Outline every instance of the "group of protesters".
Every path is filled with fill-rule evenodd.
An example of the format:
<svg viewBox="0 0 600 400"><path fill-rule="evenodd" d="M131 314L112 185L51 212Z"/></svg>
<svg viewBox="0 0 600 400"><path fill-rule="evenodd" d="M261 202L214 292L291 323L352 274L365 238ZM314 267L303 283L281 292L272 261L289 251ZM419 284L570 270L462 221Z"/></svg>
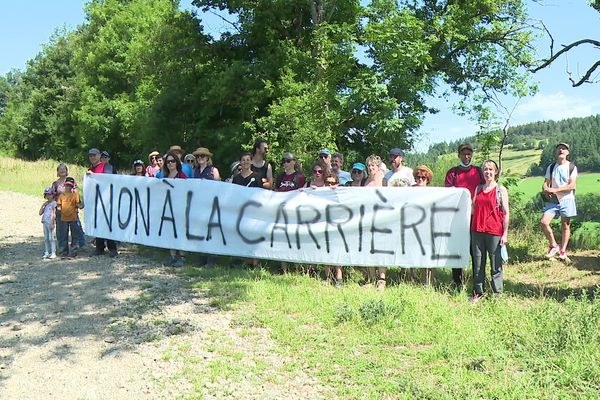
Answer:
<svg viewBox="0 0 600 400"><path fill-rule="evenodd" d="M146 162L139 159L133 161L131 175L157 178L222 180L239 185L283 192L308 188L348 186L353 187L397 187L428 186L434 176L432 170L424 164L411 169L404 164L405 152L399 148L391 148L388 153L389 170L383 158L372 154L363 162L353 162L350 172L344 171L344 157L342 153L333 153L328 149L321 149L312 165L310 178L305 177L300 164L292 152L285 152L280 161L281 172L275 177L273 166L267 159L269 148L267 141L257 139L250 152L244 152L230 166L226 179L213 163L211 150L202 146L187 155L179 145L172 145L165 154L152 150ZM507 259L506 247L509 222L509 201L507 189L498 183L500 171L496 161L486 159L480 167L473 164L473 147L469 144L461 144L458 148L459 164L446 172L444 187L466 188L470 193L473 205L471 220L471 253L473 273L472 299L476 301L484 295L486 263L489 258L492 292L496 295L501 293L503 288L503 264ZM60 256L76 255L77 249L86 243L77 211L83 204L77 191L77 184L68 174L67 166L61 163L56 170L58 178L44 193L46 201L40 210L46 241L45 258L55 258L54 242L51 238L55 221ZM567 159L570 149L568 144L560 143L556 148L556 162L547 169L543 190L551 200L546 204L541 224L550 244L546 256L564 259L569 238L569 218L576 215L574 193L577 170ZM117 173L110 161L110 152L91 148L88 153L90 164L88 173ZM386 268L364 268L365 277L381 291L386 287ZM106 245L112 258L118 255L115 240L96 238L94 255L104 255ZM342 286L343 269L339 266L323 266L333 285ZM556 216L562 216L562 243L558 246L549 223ZM180 267L186 263L184 252L170 249L169 266ZM461 289L465 283L462 268L452 269L453 283ZM214 266L214 256L204 254L203 265ZM432 269L424 269L426 283L431 284ZM249 261L255 267L259 262L254 259ZM69 242L69 231L71 235L71 246ZM288 264L283 263L284 271Z"/></svg>

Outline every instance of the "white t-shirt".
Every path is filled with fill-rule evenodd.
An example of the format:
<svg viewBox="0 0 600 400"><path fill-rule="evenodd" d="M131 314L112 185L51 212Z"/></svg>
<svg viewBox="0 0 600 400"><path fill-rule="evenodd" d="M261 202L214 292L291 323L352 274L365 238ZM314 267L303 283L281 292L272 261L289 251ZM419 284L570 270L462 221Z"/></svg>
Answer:
<svg viewBox="0 0 600 400"><path fill-rule="evenodd" d="M567 185L570 179L576 178L578 173L576 165L573 169L573 171L569 177L570 162L567 161L561 165L556 164L551 177L550 172L551 164L547 167L545 175L545 179L551 180L551 188L559 188ZM560 200L564 198L574 198L574 191L573 190L566 192L561 192L557 193L557 198Z"/></svg>
<svg viewBox="0 0 600 400"><path fill-rule="evenodd" d="M398 172L388 171L385 175L386 186L395 187L409 187L414 185L415 181L413 175L413 171L411 168L403 166Z"/></svg>

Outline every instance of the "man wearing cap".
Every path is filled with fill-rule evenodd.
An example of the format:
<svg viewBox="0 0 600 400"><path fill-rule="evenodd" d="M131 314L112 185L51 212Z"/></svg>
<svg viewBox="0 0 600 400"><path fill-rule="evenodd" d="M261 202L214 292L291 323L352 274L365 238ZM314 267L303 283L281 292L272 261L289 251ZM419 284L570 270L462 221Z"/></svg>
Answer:
<svg viewBox="0 0 600 400"><path fill-rule="evenodd" d="M330 169L331 167L331 153L329 149L325 148L319 151L319 157Z"/></svg>
<svg viewBox="0 0 600 400"><path fill-rule="evenodd" d="M568 260L566 251L570 236L570 218L577 215L576 209L575 194L577 174L577 167L569 160L570 146L566 143L560 143L556 146L555 153L556 161L548 166L545 174L545 178L542 189L546 193L548 201L545 202L543 216L541 220L542 229L549 243L549 247L546 253L546 257L550 258L557 254L560 260ZM561 225L562 233L560 247L556 241L550 224L553 218L561 216Z"/></svg>
<svg viewBox="0 0 600 400"><path fill-rule="evenodd" d="M168 150L176 154L180 161L182 166L182 170L188 178L193 176L193 166L189 164L184 162L182 159L183 154L185 153L181 146L177 145L172 145Z"/></svg>
<svg viewBox="0 0 600 400"><path fill-rule="evenodd" d="M111 169L106 168L106 163L101 161L101 152L97 148L93 148L88 151L89 160L91 165L89 169L88 168L88 173L112 173L115 172ZM101 238L96 237L95 241L96 249L94 255L100 255L104 254L105 243L106 241L106 247L108 247L110 257L114 257L118 255L116 246L116 242L113 240Z"/></svg>
<svg viewBox="0 0 600 400"><path fill-rule="evenodd" d="M399 187L411 187L415 183L412 169L403 165L404 153L400 148L392 148L389 153L389 159L392 169L385 174L383 184L384 186Z"/></svg>
<svg viewBox="0 0 600 400"><path fill-rule="evenodd" d="M259 139L254 143L251 155L252 153L252 159L251 170L260 178L262 183L262 187L269 190L273 188L273 172L272 167L270 163L266 161L266 155L268 152L268 144L263 139Z"/></svg>
<svg viewBox="0 0 600 400"><path fill-rule="evenodd" d="M112 164L110 164L110 155L108 151L105 150L101 152L101 155L100 160L106 164L104 168L104 173L115 174L117 173L116 169L114 168Z"/></svg>
<svg viewBox="0 0 600 400"><path fill-rule="evenodd" d="M331 168L334 173L338 176L339 184L343 186L348 182L352 180L350 173L342 170L344 161L343 154L339 152L332 155Z"/></svg>
<svg viewBox="0 0 600 400"><path fill-rule="evenodd" d="M472 164L473 154L473 147L469 144L460 144L458 148L458 156L460 160L460 164L447 171L444 186L449 187L465 188L469 190L472 199L474 197L477 186L484 183L483 174L481 168ZM453 280L457 287L461 288L463 284L463 272L461 268L453 268L452 270Z"/></svg>

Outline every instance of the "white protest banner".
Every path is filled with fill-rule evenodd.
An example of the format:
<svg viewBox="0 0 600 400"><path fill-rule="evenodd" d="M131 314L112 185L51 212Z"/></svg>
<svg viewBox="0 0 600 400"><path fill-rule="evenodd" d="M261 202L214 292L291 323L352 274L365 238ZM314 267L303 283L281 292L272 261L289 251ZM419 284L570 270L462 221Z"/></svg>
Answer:
<svg viewBox="0 0 600 400"><path fill-rule="evenodd" d="M355 188L349 187L308 189L282 193L221 182L196 179L164 179L104 174L88 174L84 179L85 231L91 236L170 249L254 258L283 260L293 262L335 265L426 267L466 267L469 261L469 225L471 210L470 194L466 189L448 188Z"/></svg>

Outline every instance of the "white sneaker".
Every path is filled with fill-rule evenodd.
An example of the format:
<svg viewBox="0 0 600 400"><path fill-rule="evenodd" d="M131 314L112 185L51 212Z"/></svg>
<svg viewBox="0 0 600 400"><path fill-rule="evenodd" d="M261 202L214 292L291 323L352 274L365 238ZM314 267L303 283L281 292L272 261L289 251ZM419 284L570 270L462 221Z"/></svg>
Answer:
<svg viewBox="0 0 600 400"><path fill-rule="evenodd" d="M52 253L54 254L49 255L48 258L49 259L53 259L57 258L56 254Z"/></svg>
<svg viewBox="0 0 600 400"><path fill-rule="evenodd" d="M44 253L42 259L46 259L50 257L49 253Z"/></svg>
<svg viewBox="0 0 600 400"><path fill-rule="evenodd" d="M554 247L549 247L545 256L547 258L551 258L556 255L559 251L559 247L557 246L552 246Z"/></svg>

